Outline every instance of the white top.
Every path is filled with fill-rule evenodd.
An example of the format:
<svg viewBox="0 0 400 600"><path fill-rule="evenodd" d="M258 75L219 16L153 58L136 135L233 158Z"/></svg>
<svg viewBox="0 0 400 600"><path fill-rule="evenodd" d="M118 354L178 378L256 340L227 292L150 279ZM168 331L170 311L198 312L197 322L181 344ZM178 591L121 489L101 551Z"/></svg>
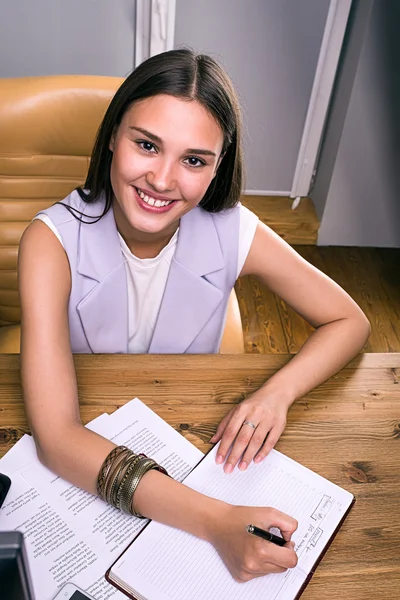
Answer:
<svg viewBox="0 0 400 600"><path fill-rule="evenodd" d="M119 234L121 249L125 261L128 295L128 314L129 334L128 353L147 353L150 345L166 284L172 259L176 249L179 232L179 227L169 242L155 258L141 259L132 254L121 235ZM237 277L238 277L244 265L253 240L258 221L258 217L248 209L240 204L240 220L238 254ZM34 217L47 224L62 244L60 235L50 218L46 215L41 214Z"/></svg>

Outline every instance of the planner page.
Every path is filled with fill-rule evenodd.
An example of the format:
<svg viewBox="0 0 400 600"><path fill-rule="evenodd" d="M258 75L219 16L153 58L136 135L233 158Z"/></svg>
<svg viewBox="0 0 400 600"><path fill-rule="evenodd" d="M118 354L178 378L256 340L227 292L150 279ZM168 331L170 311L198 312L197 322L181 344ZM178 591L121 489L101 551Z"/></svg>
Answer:
<svg viewBox="0 0 400 600"><path fill-rule="evenodd" d="M186 485L205 494L236 505L271 506L298 519L299 526L292 538L298 558L298 566L281 574L272 574L241 584L234 581L212 545L189 534L167 526L152 522L112 567L111 572L113 580L134 589L138 596L150 600L218 600L252 600L266 597L270 600L288 600L295 598L310 571L352 502L353 498L351 494L277 451L273 450L261 464L251 464L246 471L235 470L232 474L225 474L221 465L215 464L216 447L185 480Z"/></svg>

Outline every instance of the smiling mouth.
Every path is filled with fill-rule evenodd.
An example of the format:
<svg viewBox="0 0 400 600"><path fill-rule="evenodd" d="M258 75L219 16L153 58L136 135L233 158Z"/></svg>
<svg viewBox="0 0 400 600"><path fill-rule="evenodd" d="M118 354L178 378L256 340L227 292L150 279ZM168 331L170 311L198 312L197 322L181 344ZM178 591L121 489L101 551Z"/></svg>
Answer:
<svg viewBox="0 0 400 600"><path fill-rule="evenodd" d="M175 201L171 200L171 201L155 199L152 197L145 194L140 189L135 186L135 188L140 198L147 204L151 206L158 207L162 207L170 205L170 204Z"/></svg>

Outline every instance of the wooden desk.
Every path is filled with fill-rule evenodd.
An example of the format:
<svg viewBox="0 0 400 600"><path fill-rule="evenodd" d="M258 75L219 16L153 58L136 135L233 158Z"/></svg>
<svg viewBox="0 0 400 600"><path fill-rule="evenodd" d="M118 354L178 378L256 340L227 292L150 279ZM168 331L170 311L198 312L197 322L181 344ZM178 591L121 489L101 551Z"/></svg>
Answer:
<svg viewBox="0 0 400 600"><path fill-rule="evenodd" d="M349 516L323 560L303 596L304 600L357 600L373 598L393 600L399 597L400 575L400 354L367 354L354 361L336 376L294 404L289 414L288 425L276 448L355 494L357 501ZM259 387L264 380L289 360L289 356L263 355L169 356L95 356L77 355L75 359L81 402L81 415L84 423L105 411L110 413L136 395L204 452L210 448L208 441L215 431L217 424L231 406ZM0 355L0 455L4 454L28 429L23 407L19 376L19 355Z"/></svg>

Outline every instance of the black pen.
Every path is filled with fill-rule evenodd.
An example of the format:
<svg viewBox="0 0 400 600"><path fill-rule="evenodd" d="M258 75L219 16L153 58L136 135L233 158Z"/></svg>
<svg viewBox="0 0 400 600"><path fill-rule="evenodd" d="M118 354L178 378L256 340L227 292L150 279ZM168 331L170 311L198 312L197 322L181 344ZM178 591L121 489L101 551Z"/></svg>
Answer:
<svg viewBox="0 0 400 600"><path fill-rule="evenodd" d="M247 532L268 541L280 546L284 546L286 542L283 538L272 533L259 528L251 524L246 527Z"/></svg>

